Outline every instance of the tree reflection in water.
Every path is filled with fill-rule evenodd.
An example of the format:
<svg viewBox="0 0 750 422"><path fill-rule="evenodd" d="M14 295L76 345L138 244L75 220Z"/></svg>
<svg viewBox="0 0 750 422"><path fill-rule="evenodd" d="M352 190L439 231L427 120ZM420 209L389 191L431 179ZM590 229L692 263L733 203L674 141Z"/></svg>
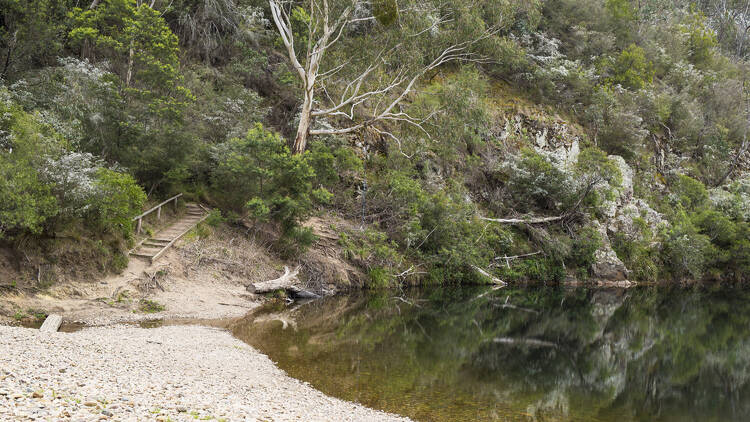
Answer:
<svg viewBox="0 0 750 422"><path fill-rule="evenodd" d="M391 291L335 297L292 307L273 305L254 313L233 327L234 334L266 353L292 376L307 381L328 394L426 421L487 420L522 421L750 421L750 291L734 288L677 288L652 287L629 289L538 288L496 290L457 288L413 289L398 297Z"/></svg>

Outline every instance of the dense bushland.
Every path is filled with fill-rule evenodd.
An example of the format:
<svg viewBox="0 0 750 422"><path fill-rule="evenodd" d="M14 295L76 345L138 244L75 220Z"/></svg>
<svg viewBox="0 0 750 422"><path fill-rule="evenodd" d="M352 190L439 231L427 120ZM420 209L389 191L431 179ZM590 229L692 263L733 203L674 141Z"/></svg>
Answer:
<svg viewBox="0 0 750 422"><path fill-rule="evenodd" d="M306 151L293 149L307 92L292 59L307 67L323 30L317 1L283 3L295 56L281 37L268 2L257 0L98 0L0 0L0 241L17 251L67 236L93 240L85 247L105 249L106 269L121 269L132 230L130 219L145 203L179 191L221 208L228 222L275 228L277 251L286 258L298 256L315 238L301 223L315 213L335 213L364 227L341 235L340 244L348 258L367 270L373 288L403 282L488 282L488 275L506 280L560 281L568 275L587 279L601 249L611 246L637 280L717 279L739 281L750 275L750 166L748 155L750 116L749 45L746 1L699 3L625 0L475 1L434 0L330 1L331 12L350 17L320 58ZM630 217L630 231L607 227L611 205L629 194L660 215L658 224L644 214ZM581 149L573 163L549 152L553 143L569 145L574 140ZM499 224L482 218L561 217L546 224ZM436 56L456 45L461 55L431 67ZM629 181L609 154L622 156L634 173Z"/></svg>

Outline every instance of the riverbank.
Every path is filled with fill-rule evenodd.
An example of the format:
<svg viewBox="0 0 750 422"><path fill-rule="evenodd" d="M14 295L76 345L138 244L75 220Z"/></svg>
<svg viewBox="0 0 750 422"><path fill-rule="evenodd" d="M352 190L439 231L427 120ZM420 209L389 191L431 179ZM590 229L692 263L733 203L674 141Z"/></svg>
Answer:
<svg viewBox="0 0 750 422"><path fill-rule="evenodd" d="M283 265L262 245L246 237L236 229L224 226L216 229L211 235L201 238L191 232L154 264L138 258L131 258L127 267L122 273L92 280L83 278L64 281L41 290L7 291L0 294L0 324L33 323L34 315L54 313L62 315L65 323L75 323L92 326L157 319L214 319L240 317L260 304L262 299L247 291L246 286L250 282L274 278L283 272Z"/></svg>
<svg viewBox="0 0 750 422"><path fill-rule="evenodd" d="M409 420L329 397L306 384L288 376L267 357L224 331L208 327L178 326L144 329L128 326L94 327L71 333L42 333L37 330L0 325L0 420L97 420L102 419L176 421L201 419L224 420L386 421Z"/></svg>
<svg viewBox="0 0 750 422"><path fill-rule="evenodd" d="M312 218L307 224L318 238L314 245L296 262L282 261L270 248L270 241L262 236L248 236L246 229L225 224L214 227L205 225L187 234L154 263L138 258L131 258L126 269L119 274L99 277L82 276L85 264L70 265L67 276L48 286L0 290L0 324L12 325L41 323L46 314L55 313L63 316L65 323L74 323L87 326L96 326L157 319L164 320L182 319L209 320L241 317L264 302L264 297L253 294L246 288L249 284L276 278L283 274L285 266L294 267L304 262L302 286L319 294L331 294L342 289L361 288L364 274L343 258L341 247L337 245L337 227L347 226L345 220ZM0 265L0 279L12 280L21 276L8 265Z"/></svg>

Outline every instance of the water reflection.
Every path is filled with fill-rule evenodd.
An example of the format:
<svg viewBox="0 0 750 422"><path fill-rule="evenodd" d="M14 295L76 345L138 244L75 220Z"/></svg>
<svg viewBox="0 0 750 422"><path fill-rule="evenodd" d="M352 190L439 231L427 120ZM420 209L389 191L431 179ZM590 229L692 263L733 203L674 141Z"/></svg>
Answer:
<svg viewBox="0 0 750 422"><path fill-rule="evenodd" d="M335 297L302 305L267 307L234 325L234 334L266 353L287 372L332 395L426 421L495 420L514 421L750 421L750 292L739 289L640 288L625 290L551 289L506 289L496 290L446 288L409 291L397 297L391 292Z"/></svg>

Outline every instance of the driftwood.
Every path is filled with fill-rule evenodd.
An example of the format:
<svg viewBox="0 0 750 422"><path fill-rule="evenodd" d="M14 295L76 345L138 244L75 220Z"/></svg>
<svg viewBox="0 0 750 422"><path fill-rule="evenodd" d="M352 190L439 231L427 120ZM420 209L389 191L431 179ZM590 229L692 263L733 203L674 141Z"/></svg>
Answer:
<svg viewBox="0 0 750 422"><path fill-rule="evenodd" d="M294 271L290 271L286 265L284 268L285 272L281 277L271 280L251 284L247 286L247 290L256 294L271 292L279 290L285 290L293 297L297 299L316 299L320 297L320 295L304 289L294 285L299 281L297 277L300 269L299 265Z"/></svg>
<svg viewBox="0 0 750 422"><path fill-rule="evenodd" d="M281 277L271 280L251 284L246 287L251 293L263 293L272 292L278 290L287 290L293 288L293 285L298 281L297 276L300 269L299 265L294 271L290 271L286 265L284 268L284 273Z"/></svg>
<svg viewBox="0 0 750 422"><path fill-rule="evenodd" d="M485 277L491 281L494 284L502 286L504 286L508 284L494 276L485 270L477 266L473 265L471 266L481 275Z"/></svg>
<svg viewBox="0 0 750 422"><path fill-rule="evenodd" d="M542 253L542 251L536 251L536 252L518 255L513 256L509 256L495 257L494 260L497 261L503 259L504 259L506 264L507 268L510 268L510 261L517 259L524 258L536 255Z"/></svg>
<svg viewBox="0 0 750 422"><path fill-rule="evenodd" d="M294 298L299 299L316 299L321 296L313 292L307 290L301 289L295 286L290 286L287 290L291 293Z"/></svg>
<svg viewBox="0 0 750 422"><path fill-rule="evenodd" d="M533 218L525 218L498 219L496 218L478 217L482 220L500 223L505 224L539 224L557 221L565 218L565 214L560 216L551 217Z"/></svg>
<svg viewBox="0 0 750 422"><path fill-rule="evenodd" d="M62 316L55 314L51 314L47 316L44 322L40 328L40 331L45 332L57 332L62 323Z"/></svg>
<svg viewBox="0 0 750 422"><path fill-rule="evenodd" d="M504 337L500 338L494 338L492 342L500 344L523 345L535 347L548 347L557 348L558 346L557 344L547 341L537 339L533 338L514 338Z"/></svg>

